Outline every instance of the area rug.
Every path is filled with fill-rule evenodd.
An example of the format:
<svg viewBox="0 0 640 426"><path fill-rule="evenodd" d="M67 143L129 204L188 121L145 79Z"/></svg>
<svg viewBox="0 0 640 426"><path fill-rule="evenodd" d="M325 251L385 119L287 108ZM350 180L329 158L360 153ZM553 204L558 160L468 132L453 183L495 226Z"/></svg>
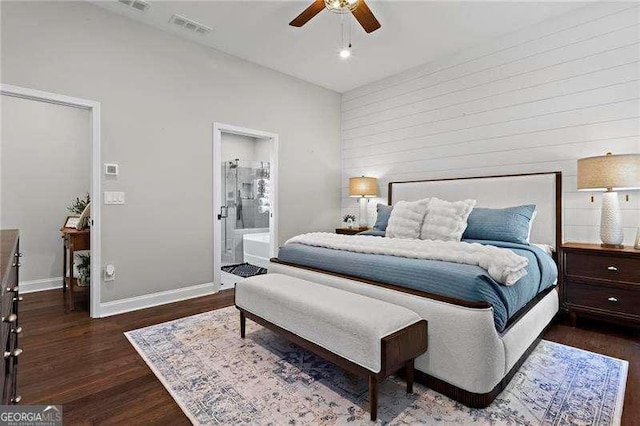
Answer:
<svg viewBox="0 0 640 426"><path fill-rule="evenodd" d="M193 424L370 424L369 418L366 382L298 347L251 321L247 321L246 339L240 339L238 311L230 307L124 333ZM411 396L406 394L404 382L396 377L387 378L380 386L378 423L399 425L412 424L581 425L615 425L620 423L628 365L625 361L542 340L508 386L487 409L470 409L417 383Z"/></svg>
<svg viewBox="0 0 640 426"><path fill-rule="evenodd" d="M243 263L241 264L229 265L221 267L222 270L228 273L236 275L241 277L246 278L267 273L267 269L262 267L257 266L247 263Z"/></svg>

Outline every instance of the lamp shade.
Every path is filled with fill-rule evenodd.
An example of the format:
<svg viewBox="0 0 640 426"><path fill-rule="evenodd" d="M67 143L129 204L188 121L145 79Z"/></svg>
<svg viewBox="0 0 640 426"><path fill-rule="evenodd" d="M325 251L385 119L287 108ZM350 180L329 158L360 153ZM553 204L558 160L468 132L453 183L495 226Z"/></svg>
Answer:
<svg viewBox="0 0 640 426"><path fill-rule="evenodd" d="M578 160L577 174L578 176L578 190L619 190L640 189L640 154L613 155L607 152L607 155L594 157L585 158Z"/></svg>
<svg viewBox="0 0 640 426"><path fill-rule="evenodd" d="M349 195L352 197L374 197L378 195L378 187L377 178L369 177L363 177L354 177L349 179Z"/></svg>

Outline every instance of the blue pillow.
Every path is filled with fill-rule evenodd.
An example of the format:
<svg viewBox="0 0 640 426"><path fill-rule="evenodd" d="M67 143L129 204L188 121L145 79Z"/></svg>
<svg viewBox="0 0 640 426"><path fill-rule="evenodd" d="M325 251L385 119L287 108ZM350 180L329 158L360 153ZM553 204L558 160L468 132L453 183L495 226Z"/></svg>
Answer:
<svg viewBox="0 0 640 426"><path fill-rule="evenodd" d="M525 205L521 206L500 209L480 208L474 208L468 217L467 226L462 238L465 239L486 240L501 241L525 244L529 244L529 239L530 225L536 209L536 205Z"/></svg>
<svg viewBox="0 0 640 426"><path fill-rule="evenodd" d="M388 223L393 207L394 206L390 206L382 204L377 204L377 217L375 225L373 226L373 230L380 231L386 231Z"/></svg>

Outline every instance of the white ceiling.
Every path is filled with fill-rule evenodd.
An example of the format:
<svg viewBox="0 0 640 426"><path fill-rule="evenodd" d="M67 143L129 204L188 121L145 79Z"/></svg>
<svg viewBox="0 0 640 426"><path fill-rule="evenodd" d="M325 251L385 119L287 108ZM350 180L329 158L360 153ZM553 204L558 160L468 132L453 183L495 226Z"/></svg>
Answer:
<svg viewBox="0 0 640 426"><path fill-rule="evenodd" d="M366 1L382 25L382 29L367 35L356 21L352 22L353 56L345 60L339 57L341 16L325 10L300 29L287 24L313 1L168 1L148 0L152 6L144 13L115 2L98 1L93 3L104 8L253 62L339 92L344 92L505 34L584 5L575 1L561 2L481 1ZM213 28L212 32L205 36L194 34L168 23L174 12Z"/></svg>

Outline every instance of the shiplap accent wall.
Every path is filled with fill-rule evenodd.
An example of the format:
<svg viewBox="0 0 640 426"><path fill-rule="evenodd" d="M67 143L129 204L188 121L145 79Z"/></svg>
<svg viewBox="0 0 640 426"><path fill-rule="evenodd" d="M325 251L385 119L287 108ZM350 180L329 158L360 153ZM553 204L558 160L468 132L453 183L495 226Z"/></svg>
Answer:
<svg viewBox="0 0 640 426"><path fill-rule="evenodd" d="M576 190L576 159L606 153L640 153L640 63L640 10L638 4L625 2L593 4L436 62L428 64L345 93L342 100L343 213L357 213L356 199L348 197L348 177L362 175L379 177L381 198L370 203L370 221L375 219L375 201L386 202L387 183L391 181L552 171L563 171L564 241L599 241L599 218L601 198L596 192L595 202L591 203L590 194ZM640 221L640 192L624 192L620 194L626 244L632 244Z"/></svg>

